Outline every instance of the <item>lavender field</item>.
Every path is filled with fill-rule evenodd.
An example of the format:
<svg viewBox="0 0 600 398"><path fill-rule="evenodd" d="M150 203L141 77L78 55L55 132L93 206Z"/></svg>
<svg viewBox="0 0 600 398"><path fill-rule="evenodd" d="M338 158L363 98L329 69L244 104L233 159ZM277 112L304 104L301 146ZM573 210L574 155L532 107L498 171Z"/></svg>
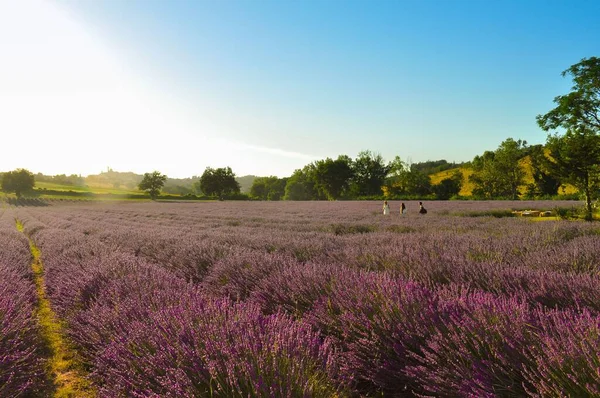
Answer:
<svg viewBox="0 0 600 398"><path fill-rule="evenodd" d="M203 203L57 203L43 207L0 207L0 396L41 396L47 388L44 373L47 357L35 318L36 296L28 237L41 253L47 297L97 396L106 397L523 397L600 396L600 224L575 221L535 221L519 217L472 217L494 210L531 209L550 210L557 206L573 207L573 202L425 202L429 214L417 215L417 202L407 202L408 215L399 215L400 202L391 202L392 215L383 216L379 202L235 202ZM16 230L16 220L23 224L23 233Z"/></svg>

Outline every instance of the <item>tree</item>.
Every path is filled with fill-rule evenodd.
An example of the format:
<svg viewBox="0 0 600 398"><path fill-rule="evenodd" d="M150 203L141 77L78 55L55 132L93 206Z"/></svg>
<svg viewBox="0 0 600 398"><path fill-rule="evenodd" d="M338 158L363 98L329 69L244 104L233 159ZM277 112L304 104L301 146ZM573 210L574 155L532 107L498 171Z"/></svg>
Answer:
<svg viewBox="0 0 600 398"><path fill-rule="evenodd" d="M236 180L235 175L230 167L220 168L214 169L208 166L196 184L196 189L209 196L214 196L223 199L225 195L240 194L240 185Z"/></svg>
<svg viewBox="0 0 600 398"><path fill-rule="evenodd" d="M361 196L368 196L381 195L383 189L381 189L390 170L391 166L385 164L383 158L380 154L374 154L367 150L360 152L356 160L352 162L353 180L353 190L356 195Z"/></svg>
<svg viewBox="0 0 600 398"><path fill-rule="evenodd" d="M389 176L386 180L385 189L388 196L393 195L412 195L423 196L428 195L431 191L431 182L429 176L419 168L402 161L397 155L392 162L388 165L389 169Z"/></svg>
<svg viewBox="0 0 600 398"><path fill-rule="evenodd" d="M323 192L329 200L337 200L347 191L352 177L351 159L347 156L341 154L335 161L330 158L316 162L315 179L317 188Z"/></svg>
<svg viewBox="0 0 600 398"><path fill-rule="evenodd" d="M585 219L591 221L593 217L592 200L597 194L600 187L600 135L585 128L569 129L563 136L556 134L548 137L546 145L550 156L549 163L549 167L553 174L558 176L565 182L572 184L584 194L586 203L585 208L586 210Z"/></svg>
<svg viewBox="0 0 600 398"><path fill-rule="evenodd" d="M385 193L386 197L387 197L403 193L403 189L402 182L405 173L408 172L408 167L406 162L402 161L399 156L395 156L395 158L390 162L388 166L389 168L388 175L385 181L384 188Z"/></svg>
<svg viewBox="0 0 600 398"><path fill-rule="evenodd" d="M158 171L155 171L151 173L145 173L141 182L139 183L138 188L141 190L148 192L152 200L155 200L158 196L165 183L167 176L162 174Z"/></svg>
<svg viewBox="0 0 600 398"><path fill-rule="evenodd" d="M284 200L312 200L327 199L323 195L322 197L316 185L316 165L313 163L307 165L302 169L295 170L291 177L288 178L286 182Z"/></svg>
<svg viewBox="0 0 600 398"><path fill-rule="evenodd" d="M550 151L551 169L562 179L569 181L584 193L586 202L586 220L592 220L592 210L591 201L597 187L595 185L598 178L598 172L597 168L600 163L600 152L598 140L600 133L600 58L593 57L581 60L562 73L562 77L569 75L573 78L572 92L555 97L554 102L558 105L546 114L537 116L538 125L545 131L561 128L567 131L562 138L557 133L548 136L547 147Z"/></svg>
<svg viewBox="0 0 600 398"><path fill-rule="evenodd" d="M250 190L250 195L254 198L262 200L280 200L284 197L287 178L279 178L275 176L268 177L259 177L255 178Z"/></svg>
<svg viewBox="0 0 600 398"><path fill-rule="evenodd" d="M452 176L444 179L440 181L440 183L432 186L432 191L438 199L443 200L448 200L453 196L459 194L462 187L462 181L463 177L461 171L455 171Z"/></svg>
<svg viewBox="0 0 600 398"><path fill-rule="evenodd" d="M583 59L578 63L573 65L568 69L562 72L562 76L571 75L574 83L572 90L569 94L557 96L553 99L557 106L544 115L538 115L536 118L540 127L546 131L552 130L561 127L567 130L575 128L585 128L597 133L600 131L600 58L596 57L592 57L587 59Z"/></svg>
<svg viewBox="0 0 600 398"><path fill-rule="evenodd" d="M14 192L19 199L23 193L32 190L35 184L35 179L33 173L25 169L16 169L16 170L4 173L2 179L1 187L3 191L8 192Z"/></svg>
<svg viewBox="0 0 600 398"><path fill-rule="evenodd" d="M405 179L404 181L406 192L407 193L412 195L423 196L427 195L431 193L431 182L430 177L426 173L415 168L411 166L409 171L405 175Z"/></svg>
<svg viewBox="0 0 600 398"><path fill-rule="evenodd" d="M502 181L502 177L497 169L494 165L495 153L491 151L486 151L481 155L476 155L472 162L473 172L469 177L469 181L473 183L474 187L472 192L474 196L489 199L497 198L506 195L507 192Z"/></svg>
<svg viewBox="0 0 600 398"><path fill-rule="evenodd" d="M499 172L504 175L504 179L511 197L513 200L517 200L519 195L519 186L524 185L525 171L519 161L523 157L527 144L527 142L523 140L516 140L509 138L502 142L497 150L495 159L497 168L499 168Z"/></svg>
<svg viewBox="0 0 600 398"><path fill-rule="evenodd" d="M444 159L433 161L427 161L415 163L412 164L411 167L421 171L429 175L439 173L439 172L460 167L464 164L462 162L460 163L453 162L449 163Z"/></svg>
<svg viewBox="0 0 600 398"><path fill-rule="evenodd" d="M536 145L528 147L528 150L531 164L533 183L529 184L527 188L527 195L529 198L533 198L556 195L561 184L560 180L551 174L549 170L548 163L549 160L545 154L543 145Z"/></svg>
<svg viewBox="0 0 600 398"><path fill-rule="evenodd" d="M476 186L473 190L474 195L483 197L490 199L504 197L509 197L514 200L519 198L519 187L524 184L525 171L519 161L523 157L527 142L525 141L508 138L493 152L486 150L482 156L476 156L472 163L474 172L470 177L470 181Z"/></svg>

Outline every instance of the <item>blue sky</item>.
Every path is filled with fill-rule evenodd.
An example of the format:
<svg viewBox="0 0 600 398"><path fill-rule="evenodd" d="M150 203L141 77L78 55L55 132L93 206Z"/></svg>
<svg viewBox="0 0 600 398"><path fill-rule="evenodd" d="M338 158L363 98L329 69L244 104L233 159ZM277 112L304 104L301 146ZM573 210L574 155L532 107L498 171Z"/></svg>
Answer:
<svg viewBox="0 0 600 398"><path fill-rule="evenodd" d="M467 161L486 150L494 150L505 138L525 139L531 144L543 143L547 134L537 127L534 116L552 109L554 96L568 92L571 83L559 73L585 57L600 56L600 1L458 1L304 1L228 0L220 1L84 0L24 0L28 7L12 5L12 28L0 43L13 49L3 53L10 65L0 72L0 97L13 115L48 114L37 123L5 122L4 129L14 130L13 144L44 131L42 150L33 153L35 160L14 157L0 162L0 171L20 166L47 173L96 173L109 166L118 171L146 172L157 169L175 178L201 174L205 167L231 166L238 175L252 174L285 176L313 160L345 154L353 157L366 148L390 160L397 155L413 162L429 160ZM20 64L33 60L38 62L25 74ZM17 96L27 108L17 110ZM11 7L8 0L0 0L0 7ZM40 72L49 63L56 69ZM2 82L10 88L2 95ZM32 84L31 73L40 79Z"/></svg>

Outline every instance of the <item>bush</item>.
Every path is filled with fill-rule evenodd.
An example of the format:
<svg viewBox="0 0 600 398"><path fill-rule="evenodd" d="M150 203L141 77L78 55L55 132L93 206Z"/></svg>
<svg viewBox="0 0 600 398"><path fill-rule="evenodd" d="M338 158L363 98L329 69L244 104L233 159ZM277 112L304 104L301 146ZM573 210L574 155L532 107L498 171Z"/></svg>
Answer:
<svg viewBox="0 0 600 398"><path fill-rule="evenodd" d="M557 217L564 220L584 218L585 214L585 209L582 207L570 206L572 207L560 207L556 206L553 210Z"/></svg>

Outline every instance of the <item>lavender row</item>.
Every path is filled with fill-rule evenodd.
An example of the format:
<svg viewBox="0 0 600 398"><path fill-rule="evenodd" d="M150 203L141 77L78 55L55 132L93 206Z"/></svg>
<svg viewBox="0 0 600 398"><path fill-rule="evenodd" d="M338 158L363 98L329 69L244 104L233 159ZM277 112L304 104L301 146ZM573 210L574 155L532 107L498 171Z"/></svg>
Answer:
<svg viewBox="0 0 600 398"><path fill-rule="evenodd" d="M257 305L234 303L226 299L211 299L196 287L166 270L126 253L122 253L84 234L78 240L58 229L47 228L37 234L44 257L49 296L57 312L66 322L68 335L78 346L85 362L89 367L102 396L241 396L280 396L284 397L307 396L332 396L344 390L343 380L338 379L333 347L306 323L297 321L284 314L263 315Z"/></svg>
<svg viewBox="0 0 600 398"><path fill-rule="evenodd" d="M224 294L259 304L265 314L282 310L307 321L329 338L333 338L341 352L339 360L343 373L357 391L366 394L376 391L392 395L399 392L438 396L495 396L587 396L597 394L600 387L600 378L598 374L600 339L600 318L584 310L549 310L539 305L532 305L523 293L496 295L453 283L427 288L423 284L407 281L388 273L367 272L334 265L290 265L289 260L272 257L262 259L262 267L248 267L249 255L219 263L203 284L207 292L217 296Z"/></svg>
<svg viewBox="0 0 600 398"><path fill-rule="evenodd" d="M31 277L30 265L31 259L27 239L15 229L15 220L6 210L0 217L0 374L0 397L15 397L36 394L43 390L44 386L43 358L40 338L34 312L35 298L35 287Z"/></svg>

